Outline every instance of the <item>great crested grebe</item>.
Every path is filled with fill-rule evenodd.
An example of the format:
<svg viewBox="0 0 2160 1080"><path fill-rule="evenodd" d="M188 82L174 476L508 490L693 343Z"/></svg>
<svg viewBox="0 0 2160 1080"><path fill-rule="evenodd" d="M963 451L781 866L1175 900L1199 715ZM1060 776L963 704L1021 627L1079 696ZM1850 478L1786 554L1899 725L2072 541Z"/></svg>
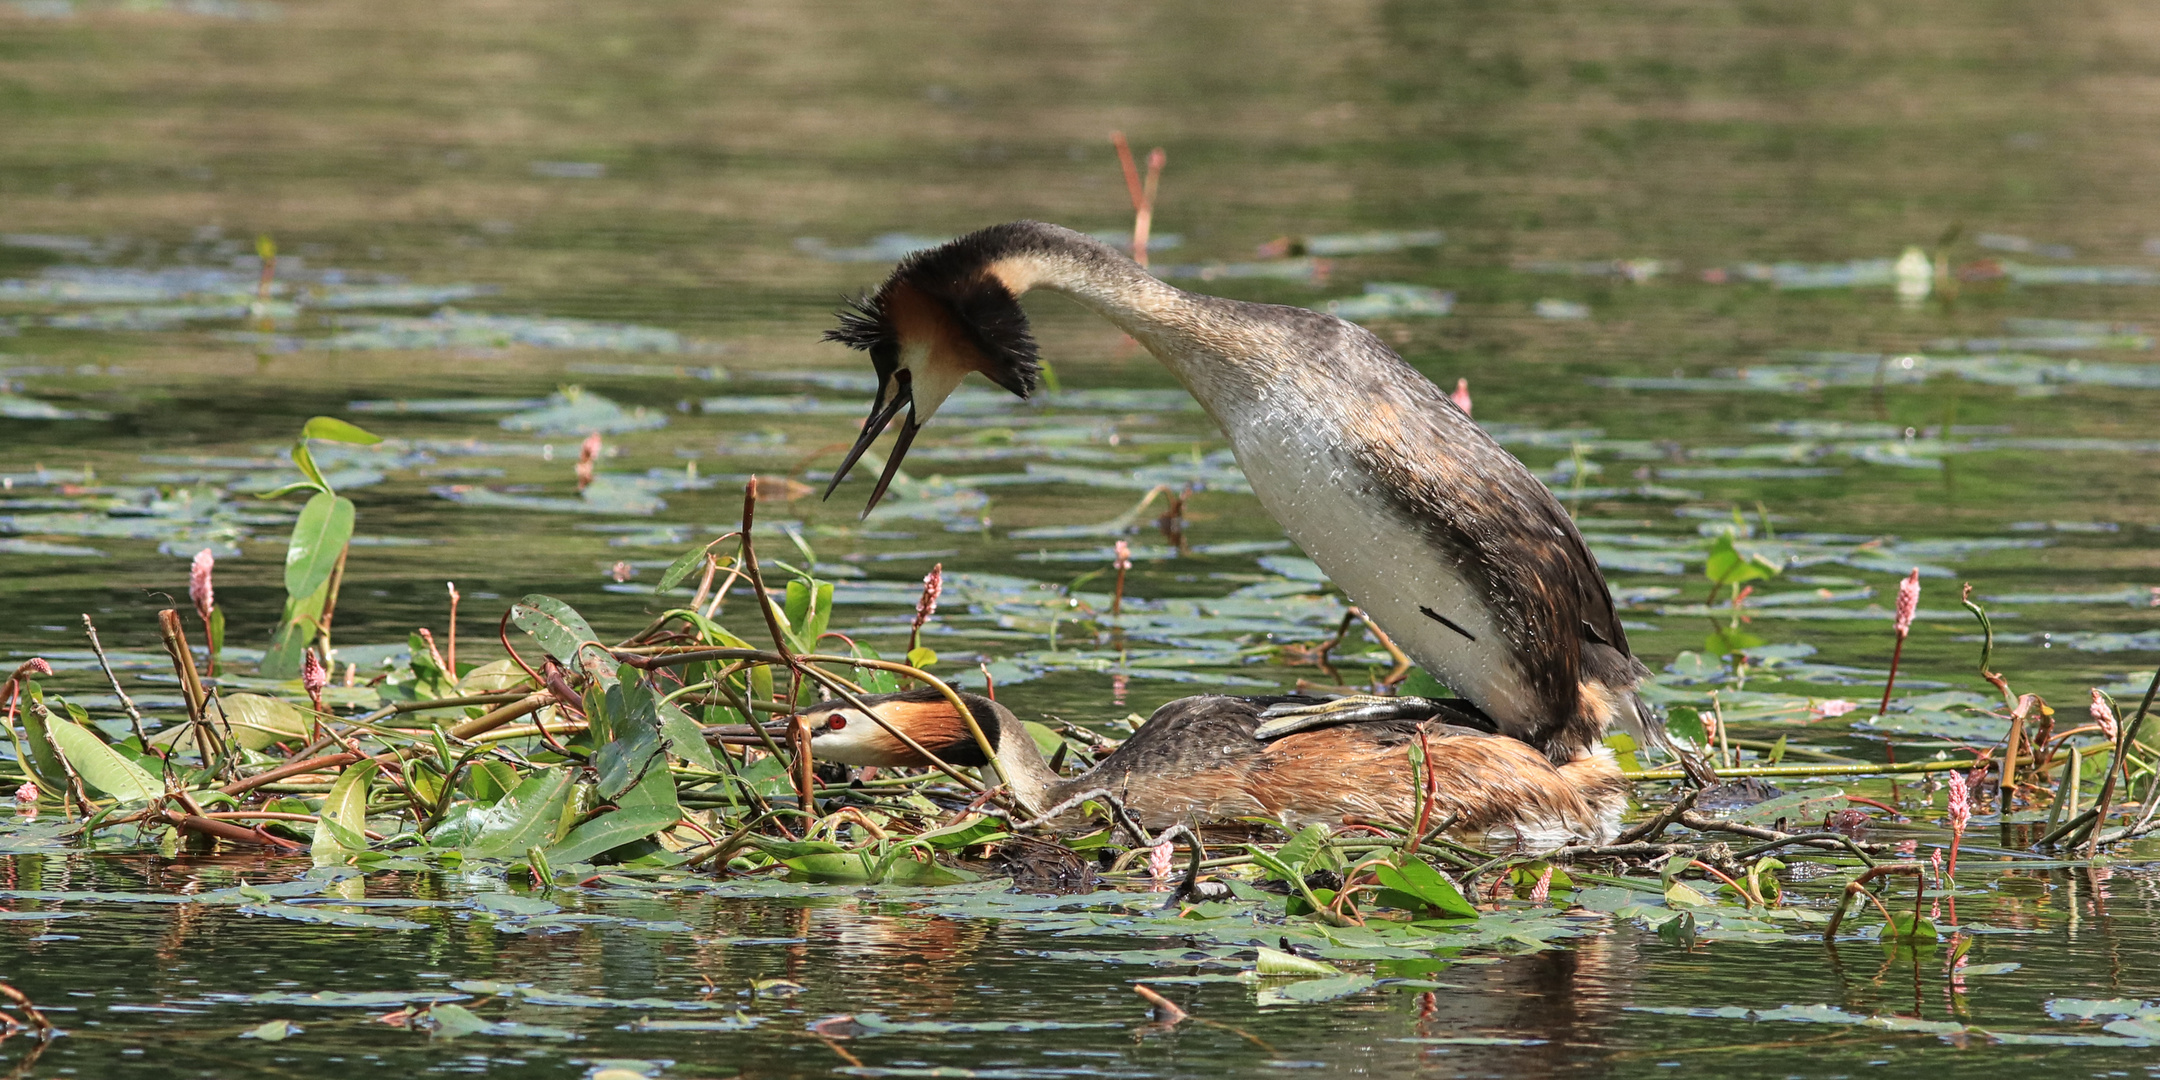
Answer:
<svg viewBox="0 0 2160 1080"><path fill-rule="evenodd" d="M1450 830L1543 850L1571 842L1600 843L1612 838L1626 805L1628 786L1607 749L1556 766L1524 742L1448 722L1465 716L1442 703L1427 703L1428 721L1406 719L1338 724L1262 741L1253 732L1270 706L1318 704L1316 698L1201 695L1163 705L1133 735L1083 775L1065 778L1050 769L1022 722L1003 705L974 694L960 694L996 751L1017 802L1032 816L1059 812L1053 826L1076 818L1068 800L1105 790L1142 825L1152 830L1262 816L1293 830L1312 824L1339 825L1355 818L1410 826L1418 816L1419 794L1409 750L1422 742L1433 773L1432 823L1451 821ZM889 724L950 765L984 765L981 750L949 702L934 689L864 697L876 720L844 702L824 702L805 713L814 757L851 766L926 767L932 764L885 728ZM728 743L757 746L758 740L738 730L720 736Z"/></svg>
<svg viewBox="0 0 2160 1080"><path fill-rule="evenodd" d="M982 230L904 259L881 288L853 304L826 338L869 352L881 385L870 415L827 491L828 497L891 420L907 411L868 506L882 498L914 437L971 371L1024 398L1039 385L1037 348L1017 298L1034 288L1063 292L1116 324L1166 365L1230 437L1234 454L1261 502L1299 546L1418 663L1484 714L1497 731L1531 743L1561 767L1595 748L1614 723L1662 746L1662 722L1635 689L1648 670L1632 655L1603 577L1566 512L1541 483L1432 384L1365 329L1336 317L1301 308L1242 302L1189 293L1163 283L1114 249L1082 234L1042 222L1015 222ZM1263 734L1287 732L1317 720L1387 718L1401 709L1370 700L1280 709Z"/></svg>

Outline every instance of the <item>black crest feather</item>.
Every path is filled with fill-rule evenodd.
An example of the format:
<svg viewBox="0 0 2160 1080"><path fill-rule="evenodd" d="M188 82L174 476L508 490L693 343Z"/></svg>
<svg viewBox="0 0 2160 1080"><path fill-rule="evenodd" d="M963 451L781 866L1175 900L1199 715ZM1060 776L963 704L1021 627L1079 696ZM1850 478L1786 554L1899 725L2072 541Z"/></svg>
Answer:
<svg viewBox="0 0 2160 1080"><path fill-rule="evenodd" d="M822 334L822 340L839 343L856 350L868 351L874 346L891 338L893 332L875 294L865 293L844 300L842 308L837 312L838 325Z"/></svg>

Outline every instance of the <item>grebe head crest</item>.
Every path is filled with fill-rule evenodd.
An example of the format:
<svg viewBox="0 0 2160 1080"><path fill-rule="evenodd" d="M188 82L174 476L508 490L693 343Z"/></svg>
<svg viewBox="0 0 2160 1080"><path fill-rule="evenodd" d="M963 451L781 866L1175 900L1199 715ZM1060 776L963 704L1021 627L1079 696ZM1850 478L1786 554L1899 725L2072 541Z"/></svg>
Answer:
<svg viewBox="0 0 2160 1080"><path fill-rule="evenodd" d="M1046 227L1029 221L990 227L907 257L876 291L849 302L824 338L870 353L879 389L861 434L843 461L826 493L828 497L887 425L905 408L907 417L863 513L877 505L896 473L912 439L969 372L976 372L1023 399L1033 394L1041 379L1037 348L1017 298L1020 288L1001 272L1000 261L1038 247Z"/></svg>

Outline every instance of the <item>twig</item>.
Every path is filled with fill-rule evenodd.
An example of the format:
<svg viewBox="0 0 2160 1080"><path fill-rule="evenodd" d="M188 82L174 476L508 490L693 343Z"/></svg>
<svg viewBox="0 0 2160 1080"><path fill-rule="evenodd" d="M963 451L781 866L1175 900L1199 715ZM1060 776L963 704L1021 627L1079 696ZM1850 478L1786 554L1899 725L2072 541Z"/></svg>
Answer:
<svg viewBox="0 0 2160 1080"><path fill-rule="evenodd" d="M114 672L102 647L97 630L90 616L85 612L81 617L95 655L114 692L130 719L139 744L145 752L149 752L149 743L143 725L143 719L137 705L122 687Z"/></svg>
<svg viewBox="0 0 2160 1080"><path fill-rule="evenodd" d="M1625 844L1653 839L1676 820L1691 811L1703 788L1689 788L1668 807L1648 821L1627 829L1614 838L1615 844Z"/></svg>
<svg viewBox="0 0 2160 1080"><path fill-rule="evenodd" d="M1135 992L1152 1006L1157 1020L1165 1025L1174 1026L1189 1018L1189 1014L1177 1005L1157 992L1143 984L1134 984Z"/></svg>

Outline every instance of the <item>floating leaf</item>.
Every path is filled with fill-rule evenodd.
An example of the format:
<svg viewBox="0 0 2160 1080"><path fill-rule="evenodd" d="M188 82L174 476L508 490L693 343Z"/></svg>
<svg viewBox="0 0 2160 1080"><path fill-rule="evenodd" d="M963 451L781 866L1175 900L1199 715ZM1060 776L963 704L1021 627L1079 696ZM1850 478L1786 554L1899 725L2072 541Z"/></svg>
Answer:
<svg viewBox="0 0 2160 1080"><path fill-rule="evenodd" d="M165 793L164 785L141 767L124 757L86 728L71 721L54 720L49 723L47 733L54 746L86 784L123 803L144 802L163 797Z"/></svg>
<svg viewBox="0 0 2160 1080"><path fill-rule="evenodd" d="M240 1038L256 1039L269 1042L278 1042L295 1035L303 1033L304 1029L288 1020L279 1019L267 1022L241 1033Z"/></svg>
<svg viewBox="0 0 2160 1080"><path fill-rule="evenodd" d="M455 1038L467 1035L480 1034L501 1037L526 1037L560 1039L576 1039L578 1035L563 1029L506 1021L488 1022L460 1005L444 1003L434 1005L427 1015L432 1020L436 1034L446 1038Z"/></svg>
<svg viewBox="0 0 2160 1080"><path fill-rule="evenodd" d="M1261 975L1314 975L1325 976L1342 974L1340 969L1321 961L1262 946L1257 948L1258 958L1255 970Z"/></svg>
<svg viewBox="0 0 2160 1080"><path fill-rule="evenodd" d="M1439 910L1445 917L1462 918L1477 918L1479 913L1462 895L1455 885L1428 864L1419 859L1408 859L1400 866L1381 864L1373 868L1381 885L1413 900L1417 904Z"/></svg>

